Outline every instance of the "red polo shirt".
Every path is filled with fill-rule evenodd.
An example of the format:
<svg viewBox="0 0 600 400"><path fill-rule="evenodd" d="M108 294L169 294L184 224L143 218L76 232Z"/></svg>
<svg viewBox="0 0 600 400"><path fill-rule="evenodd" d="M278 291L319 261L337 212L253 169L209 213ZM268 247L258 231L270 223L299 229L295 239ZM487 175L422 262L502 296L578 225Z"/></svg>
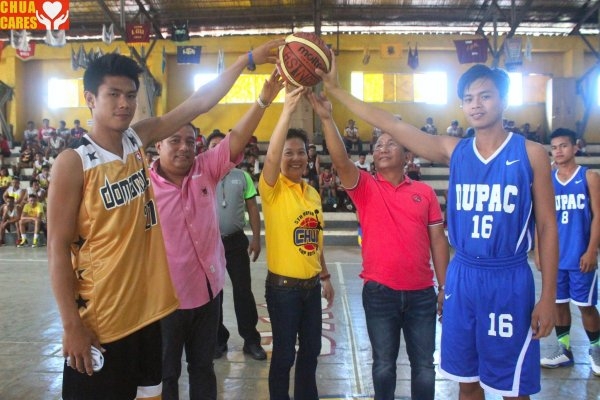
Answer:
<svg viewBox="0 0 600 400"><path fill-rule="evenodd" d="M374 177L365 171L361 171L356 187L346 190L357 208L360 223L363 233L362 245L363 267L360 277L367 281L375 281L396 290L418 290L433 286L434 273L430 261L430 240L428 232L429 226L443 223L441 209L434 190L426 184L407 178L395 187L378 174Z"/></svg>

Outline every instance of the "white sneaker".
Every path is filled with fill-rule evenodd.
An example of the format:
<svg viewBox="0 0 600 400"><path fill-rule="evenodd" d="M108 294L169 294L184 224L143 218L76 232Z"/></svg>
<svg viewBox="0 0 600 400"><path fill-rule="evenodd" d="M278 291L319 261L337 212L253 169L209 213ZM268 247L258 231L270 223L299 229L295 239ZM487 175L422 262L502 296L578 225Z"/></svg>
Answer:
<svg viewBox="0 0 600 400"><path fill-rule="evenodd" d="M596 376L600 376L600 346L595 345L597 346L591 346L589 352L589 358L592 371L592 373Z"/></svg>
<svg viewBox="0 0 600 400"><path fill-rule="evenodd" d="M558 349L553 353L547 357L542 358L540 362L541 366L547 368L556 368L570 366L574 365L574 360L572 352L560 343ZM598 360L600 365L600 354L599 352Z"/></svg>

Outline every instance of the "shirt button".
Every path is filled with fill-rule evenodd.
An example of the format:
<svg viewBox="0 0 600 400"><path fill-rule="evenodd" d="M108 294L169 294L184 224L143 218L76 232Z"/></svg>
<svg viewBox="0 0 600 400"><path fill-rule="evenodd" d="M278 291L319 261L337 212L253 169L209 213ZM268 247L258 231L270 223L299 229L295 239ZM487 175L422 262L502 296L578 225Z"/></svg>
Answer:
<svg viewBox="0 0 600 400"><path fill-rule="evenodd" d="M215 268L212 264L210 267L210 270L213 274L215 272Z"/></svg>

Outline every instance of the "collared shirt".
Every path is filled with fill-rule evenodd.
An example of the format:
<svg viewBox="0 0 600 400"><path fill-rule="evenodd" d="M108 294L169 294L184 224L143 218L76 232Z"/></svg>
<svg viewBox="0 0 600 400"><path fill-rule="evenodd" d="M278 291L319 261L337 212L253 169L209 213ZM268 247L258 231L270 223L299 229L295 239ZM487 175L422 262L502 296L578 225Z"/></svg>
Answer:
<svg viewBox="0 0 600 400"><path fill-rule="evenodd" d="M230 162L229 135L219 145L196 156L192 166L182 183L181 187L167 180L158 174L161 159L155 160L150 169L150 175L157 203L159 216L164 237L171 277L180 303L180 309L190 309L199 307L211 301L208 284L214 297L223 289L225 274L225 257L220 233L216 207L216 185L237 164ZM241 161L241 153L237 161Z"/></svg>
<svg viewBox="0 0 600 400"><path fill-rule="evenodd" d="M433 285L433 273L430 263L430 249L429 226L443 223L441 210L434 190L426 184L406 178L397 186L392 185L379 174L372 176L364 171L360 171L358 183L354 188L347 189L348 194L356 205L363 234L362 241L363 270L360 275L366 281L375 281L395 290L415 290L424 289Z"/></svg>
<svg viewBox="0 0 600 400"><path fill-rule="evenodd" d="M323 215L320 196L314 188L303 181L299 183L293 182L280 173L274 186L269 186L261 175L259 182L259 191L261 196L265 223L265 234L268 270L279 275L296 278L305 279L316 276L322 269L320 257L323 249Z"/></svg>

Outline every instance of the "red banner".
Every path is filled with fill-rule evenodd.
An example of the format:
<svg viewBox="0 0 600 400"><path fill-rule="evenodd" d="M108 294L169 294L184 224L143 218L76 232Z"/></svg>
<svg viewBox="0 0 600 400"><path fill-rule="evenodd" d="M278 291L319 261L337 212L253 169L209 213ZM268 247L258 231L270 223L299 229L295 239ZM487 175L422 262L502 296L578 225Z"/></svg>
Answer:
<svg viewBox="0 0 600 400"><path fill-rule="evenodd" d="M473 63L485 63L487 60L488 51L486 39L475 39L473 40L454 40L458 58L460 64Z"/></svg>
<svg viewBox="0 0 600 400"><path fill-rule="evenodd" d="M18 57L23 60L27 60L30 58L34 57L35 53L35 43L36 42L30 41L26 50L17 49L16 52L17 57Z"/></svg>
<svg viewBox="0 0 600 400"><path fill-rule="evenodd" d="M147 23L139 24L141 23L126 23L126 43L149 43L151 23Z"/></svg>

